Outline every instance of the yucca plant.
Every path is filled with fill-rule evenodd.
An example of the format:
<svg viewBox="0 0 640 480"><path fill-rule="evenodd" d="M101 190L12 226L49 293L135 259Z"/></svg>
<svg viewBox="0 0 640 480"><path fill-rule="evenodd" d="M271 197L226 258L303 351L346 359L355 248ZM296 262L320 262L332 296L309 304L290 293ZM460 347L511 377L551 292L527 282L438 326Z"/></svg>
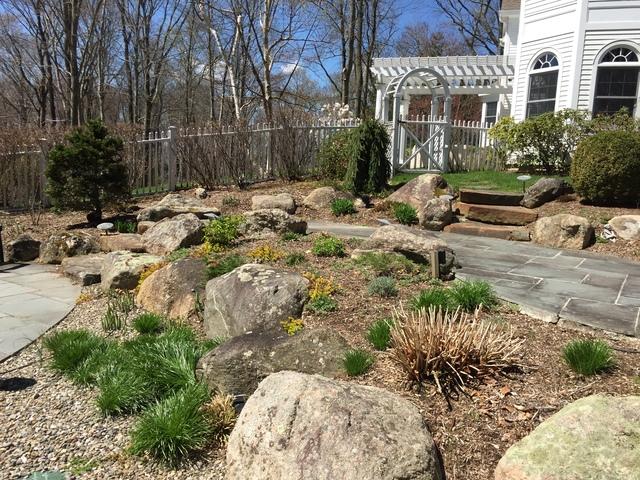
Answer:
<svg viewBox="0 0 640 480"><path fill-rule="evenodd" d="M434 381L439 392L446 394L450 391L464 388L468 382L504 369L514 364L518 352L524 341L515 339L510 331L503 330L495 322L484 322L459 310L452 312L434 307L408 313L401 309L395 311L393 319L394 324L391 330L392 357L407 374L410 379L419 383L428 380Z"/></svg>
<svg viewBox="0 0 640 480"><path fill-rule="evenodd" d="M573 340L566 345L563 350L563 359L572 370L580 375L589 376L609 370L615 366L612 348L605 342L601 340L594 340L586 339L584 340Z"/></svg>

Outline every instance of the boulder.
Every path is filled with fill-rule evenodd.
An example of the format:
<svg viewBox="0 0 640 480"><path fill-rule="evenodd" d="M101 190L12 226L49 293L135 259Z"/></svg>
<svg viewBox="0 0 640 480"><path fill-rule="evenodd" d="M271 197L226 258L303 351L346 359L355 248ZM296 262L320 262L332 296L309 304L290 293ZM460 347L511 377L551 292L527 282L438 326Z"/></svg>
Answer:
<svg viewBox="0 0 640 480"><path fill-rule="evenodd" d="M220 212L217 208L206 206L198 198L189 197L173 193L167 195L158 203L150 207L141 210L138 214L137 218L138 222L147 221L152 221L156 222L168 217L174 217L181 214L191 213L196 215L200 218L204 218L205 213L214 213L219 214Z"/></svg>
<svg viewBox="0 0 640 480"><path fill-rule="evenodd" d="M149 221L141 221L137 223L137 233L141 235L143 234L157 222Z"/></svg>
<svg viewBox="0 0 640 480"><path fill-rule="evenodd" d="M87 233L81 232L64 232L51 235L40 248L40 262L47 264L60 264L64 258L80 255L86 255L100 252L100 247L98 242L95 237Z"/></svg>
<svg viewBox="0 0 640 480"><path fill-rule="evenodd" d="M442 230L444 227L452 223L453 219L453 213L450 200L445 198L435 198L428 201L423 207L418 210L418 215L419 225L427 230L438 231Z"/></svg>
<svg viewBox="0 0 640 480"><path fill-rule="evenodd" d="M189 213L179 215L161 220L148 229L142 236L146 250L151 253L159 255L164 255L174 251L180 248L184 248L202 243L203 239L203 224L195 214Z"/></svg>
<svg viewBox="0 0 640 480"><path fill-rule="evenodd" d="M640 215L621 215L611 219L608 223L619 238L630 241L636 241L640 240Z"/></svg>
<svg viewBox="0 0 640 480"><path fill-rule="evenodd" d="M23 234L7 244L7 262L26 262L34 260L38 258L40 254L40 250L41 242L32 238L28 234Z"/></svg>
<svg viewBox="0 0 640 480"><path fill-rule="evenodd" d="M206 199L208 196L207 190L203 188L199 187L200 188L196 188L194 192L195 197L199 199Z"/></svg>
<svg viewBox="0 0 640 480"><path fill-rule="evenodd" d="M444 194L450 194L446 180L441 175L435 174L423 174L413 179L401 187L385 199L385 203L406 203L419 210L430 200Z"/></svg>
<svg viewBox="0 0 640 480"><path fill-rule="evenodd" d="M259 479L264 480L444 480L444 471L437 448L418 409L409 401L391 392L378 388L358 385L314 375L286 371L272 374L261 382L257 390L247 401L230 436L227 451L227 480Z"/></svg>
<svg viewBox="0 0 640 480"><path fill-rule="evenodd" d="M377 228L371 236L363 242L361 249L366 250L378 250L401 253L406 257L416 262L429 264L431 261L431 251L444 251L445 260L440 262L440 270L443 274L447 274L451 272L455 263L455 258L453 253L445 241L437 237L433 234L429 232L401 225L389 225Z"/></svg>
<svg viewBox="0 0 640 480"><path fill-rule="evenodd" d="M583 249L591 245L595 240L595 232L593 227L587 219L579 216L568 214L560 214L552 216L540 218L534 225L532 233L532 238L534 242L550 247L570 249Z"/></svg>
<svg viewBox="0 0 640 480"><path fill-rule="evenodd" d="M299 318L308 297L308 281L299 274L259 264L246 264L222 276L209 281L206 286L206 297L204 315L204 327L209 338L224 337L232 337L259 330L281 330L280 322L290 317Z"/></svg>
<svg viewBox="0 0 640 480"><path fill-rule="evenodd" d="M72 257L68 257L62 260L61 266L64 274L82 286L86 286L99 283L101 282L101 271L106 255L103 253Z"/></svg>
<svg viewBox="0 0 640 480"><path fill-rule="evenodd" d="M365 208L366 206L365 202L361 199L348 192L339 191L332 187L328 186L326 187L322 187L315 189L303 199L303 205L308 208L316 210L330 209L333 201L337 199L349 199L353 201L356 208Z"/></svg>
<svg viewBox="0 0 640 480"><path fill-rule="evenodd" d="M112 289L131 290L136 288L141 274L146 267L161 262L162 258L154 255L122 251L108 253L105 258L100 272L102 289L106 291Z"/></svg>
<svg viewBox="0 0 640 480"><path fill-rule="evenodd" d="M243 213L244 221L239 227L239 231L242 235L254 238L262 238L281 234L287 232L293 232L302 234L306 233L307 223L298 217L290 215L284 211L279 209L266 209L264 210L257 210Z"/></svg>
<svg viewBox="0 0 640 480"><path fill-rule="evenodd" d="M279 371L290 370L310 374L318 374L330 377L336 377L343 373L342 358L349 349L347 341L334 331L329 329L305 329L291 337L283 329L277 330L255 332L235 337L205 355L198 364L197 376L204 381L215 391L222 391L232 395L251 395L266 376Z"/></svg>
<svg viewBox="0 0 640 480"><path fill-rule="evenodd" d="M296 204L294 199L289 193L283 193L276 195L256 195L252 197L252 210L279 209L284 211L290 214L294 214L296 210Z"/></svg>
<svg viewBox="0 0 640 480"><path fill-rule="evenodd" d="M540 179L526 190L524 197L521 202L521 206L528 208L536 208L561 196L572 192L572 189L567 182L559 178L545 178Z"/></svg>
<svg viewBox="0 0 640 480"><path fill-rule="evenodd" d="M194 312L197 298L202 299L204 295L204 287L207 281L206 264L202 259L185 258L171 263L157 270L147 277L141 285L136 298L136 303L145 310L175 319L183 319L188 317Z"/></svg>
<svg viewBox="0 0 640 480"><path fill-rule="evenodd" d="M490 205L513 206L519 206L524 196L522 193L504 192L490 190L460 189L459 194L459 201L464 203Z"/></svg>
<svg viewBox="0 0 640 480"><path fill-rule="evenodd" d="M569 480L588 479L593 480L640 479L640 396L616 397L593 395L571 403L542 423L531 433L508 450L499 462L495 472L495 480Z"/></svg>
<svg viewBox="0 0 640 480"><path fill-rule="evenodd" d="M134 233L120 233L112 235L102 235L98 238L102 252L109 252L126 250L138 253L145 252L146 250L142 237L142 235Z"/></svg>

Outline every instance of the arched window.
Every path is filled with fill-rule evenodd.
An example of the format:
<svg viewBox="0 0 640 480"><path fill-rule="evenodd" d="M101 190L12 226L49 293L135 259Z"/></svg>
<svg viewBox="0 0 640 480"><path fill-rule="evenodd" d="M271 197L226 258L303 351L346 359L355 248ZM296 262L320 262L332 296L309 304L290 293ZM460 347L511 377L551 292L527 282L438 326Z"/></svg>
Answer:
<svg viewBox="0 0 640 480"><path fill-rule="evenodd" d="M526 117L531 117L555 110L559 68L559 63L557 57L552 53L544 53L536 59L533 65L532 70L529 76L529 88Z"/></svg>
<svg viewBox="0 0 640 480"><path fill-rule="evenodd" d="M597 69L596 86L594 98L593 111L594 116L599 114L612 115L625 108L631 115L635 114L638 97L638 87L640 71L640 64L638 53L628 47L616 47L607 51L602 57Z"/></svg>

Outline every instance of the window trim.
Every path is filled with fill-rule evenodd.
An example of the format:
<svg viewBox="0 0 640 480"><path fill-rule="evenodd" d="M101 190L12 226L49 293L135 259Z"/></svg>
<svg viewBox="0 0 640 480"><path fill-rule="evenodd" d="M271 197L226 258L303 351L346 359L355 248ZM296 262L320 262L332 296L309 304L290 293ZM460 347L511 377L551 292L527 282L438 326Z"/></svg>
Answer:
<svg viewBox="0 0 640 480"><path fill-rule="evenodd" d="M594 68L592 76L591 102L590 109L592 115L596 116L595 109L597 98L624 99L630 99L630 96L597 96L599 70L601 67L608 68L635 68L639 69L635 97L636 100L635 111L631 113L633 118L640 118L640 48L633 44L626 42L622 43L614 43L607 45L601 49L595 59ZM620 48L624 48L634 52L638 61L612 62L605 62L604 59L610 51Z"/></svg>
<svg viewBox="0 0 640 480"><path fill-rule="evenodd" d="M532 77L536 75L549 73L553 72L557 72L555 95L553 99L554 105L553 112L557 111L559 96L561 76L561 65L560 57L555 51L546 49L534 56L529 66L528 70L524 117L525 119L530 118L529 111L529 105L535 103L552 102L551 98L540 100L530 100L531 90L531 85ZM552 55L555 57L557 65L549 67L536 68L536 65L541 58L548 55Z"/></svg>

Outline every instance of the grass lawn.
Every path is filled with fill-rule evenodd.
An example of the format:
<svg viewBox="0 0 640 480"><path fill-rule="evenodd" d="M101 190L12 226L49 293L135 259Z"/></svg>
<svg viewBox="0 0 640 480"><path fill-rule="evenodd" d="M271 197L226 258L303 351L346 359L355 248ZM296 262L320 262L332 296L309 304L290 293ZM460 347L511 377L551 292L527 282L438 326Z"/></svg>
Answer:
<svg viewBox="0 0 640 480"><path fill-rule="evenodd" d="M522 182L518 181L517 177L522 174L510 172L482 171L475 171L473 172L451 173L442 174L448 183L457 191L461 188L468 188L480 190L495 190L509 192L522 192ZM402 173L393 177L390 184L395 185L407 182L420 174L417 173ZM540 175L531 175L532 179L526 182L526 187L530 186L543 176Z"/></svg>

